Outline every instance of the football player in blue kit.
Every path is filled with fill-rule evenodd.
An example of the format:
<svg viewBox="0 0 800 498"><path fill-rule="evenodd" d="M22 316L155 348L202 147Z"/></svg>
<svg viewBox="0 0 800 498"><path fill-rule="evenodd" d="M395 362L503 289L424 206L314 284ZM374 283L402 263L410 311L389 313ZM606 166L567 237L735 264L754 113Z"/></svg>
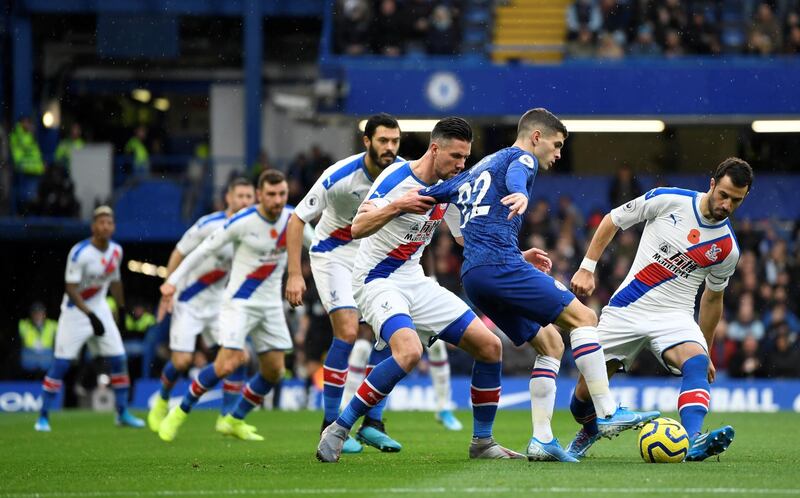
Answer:
<svg viewBox="0 0 800 498"><path fill-rule="evenodd" d="M638 427L660 414L656 412L633 412L619 406L610 391L603 353L597 334L597 315L581 303L563 284L547 274L552 264L542 250L535 248L522 252L518 245L518 234L529 202L538 168L550 169L560 157L568 131L557 117L545 109L537 108L526 112L519 120L517 138L513 145L486 157L470 169L451 179L420 191L420 195L433 197L438 202L450 202L457 205L461 213L461 229L464 239L464 263L462 267L462 282L469 299L482 311L518 346L528 342L539 352L532 371L530 384L532 408L533 434L527 449L528 460L578 462L559 445L550 428L555 398L555 382L564 346L554 324L569 332L572 351L577 367L586 380L596 412L597 423L601 436L612 437L627 429Z"/></svg>

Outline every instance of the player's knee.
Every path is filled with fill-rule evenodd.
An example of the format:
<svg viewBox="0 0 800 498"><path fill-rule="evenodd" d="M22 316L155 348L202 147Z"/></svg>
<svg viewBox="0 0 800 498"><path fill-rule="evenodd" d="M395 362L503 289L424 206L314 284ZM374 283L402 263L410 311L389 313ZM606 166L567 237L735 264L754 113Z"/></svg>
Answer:
<svg viewBox="0 0 800 498"><path fill-rule="evenodd" d="M173 365L177 371L181 372L185 372L189 369L191 362L191 358L187 359L183 358L177 358L172 360Z"/></svg>
<svg viewBox="0 0 800 498"><path fill-rule="evenodd" d="M493 363L501 361L502 355L502 344L500 340L496 335L489 333L483 338L482 343L478 349L475 359L481 361L489 363Z"/></svg>
<svg viewBox="0 0 800 498"><path fill-rule="evenodd" d="M274 385L278 384L283 377L285 373L285 369L282 367L278 368L274 368L264 372L262 370L261 374L268 382Z"/></svg>
<svg viewBox="0 0 800 498"><path fill-rule="evenodd" d="M415 345L412 341L404 342L400 347L392 349L392 354L395 360L401 368L407 372L415 368L422 356L422 344L417 340Z"/></svg>
<svg viewBox="0 0 800 498"><path fill-rule="evenodd" d="M349 327L341 327L334 330L334 336L339 339L347 343L353 345L357 337L357 330L352 329Z"/></svg>

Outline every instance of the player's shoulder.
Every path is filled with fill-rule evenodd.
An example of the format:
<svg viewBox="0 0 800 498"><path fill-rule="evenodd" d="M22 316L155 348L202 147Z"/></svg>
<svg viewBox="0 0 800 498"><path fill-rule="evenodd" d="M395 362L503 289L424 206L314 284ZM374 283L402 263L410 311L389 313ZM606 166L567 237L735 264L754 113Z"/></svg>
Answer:
<svg viewBox="0 0 800 498"><path fill-rule="evenodd" d="M196 228L203 228L211 224L220 223L224 222L227 218L225 211L218 211L203 216L198 219L195 223Z"/></svg>
<svg viewBox="0 0 800 498"><path fill-rule="evenodd" d="M732 253L736 253L735 254L737 261L741 252L739 244L737 239L730 219L725 220L725 225L727 228L733 243L732 246Z"/></svg>
<svg viewBox="0 0 800 498"><path fill-rule="evenodd" d="M375 181L373 186L371 198L382 196L393 190L400 185L409 182L424 187L429 186L421 180L414 174L409 161L403 162L396 162L385 168Z"/></svg>
<svg viewBox="0 0 800 498"><path fill-rule="evenodd" d="M86 253L86 249L88 248L91 243L91 238L87 238L73 245L69 253L69 260L73 262L77 262L81 255Z"/></svg>
<svg viewBox="0 0 800 498"><path fill-rule="evenodd" d="M699 193L696 191L675 187L659 187L652 189L645 194L645 201L655 198L660 198L660 200L673 200L677 199L682 200L691 199L693 202Z"/></svg>
<svg viewBox="0 0 800 498"><path fill-rule="evenodd" d="M253 214L257 213L257 207L258 206L254 205L249 207L244 208L236 213L226 222L225 227L226 229L238 223L239 224L251 217Z"/></svg>
<svg viewBox="0 0 800 498"><path fill-rule="evenodd" d="M362 152L342 159L330 166L322 173L323 180L322 185L327 191L335 185L344 179L363 168L364 158L366 152Z"/></svg>
<svg viewBox="0 0 800 498"><path fill-rule="evenodd" d="M109 243L113 253L115 251L120 253L121 254L123 249L122 248L121 244L114 240L110 240L110 242Z"/></svg>
<svg viewBox="0 0 800 498"><path fill-rule="evenodd" d="M508 164L518 161L528 168L536 170L538 169L538 161L533 154L518 147L513 146L502 150L506 156Z"/></svg>

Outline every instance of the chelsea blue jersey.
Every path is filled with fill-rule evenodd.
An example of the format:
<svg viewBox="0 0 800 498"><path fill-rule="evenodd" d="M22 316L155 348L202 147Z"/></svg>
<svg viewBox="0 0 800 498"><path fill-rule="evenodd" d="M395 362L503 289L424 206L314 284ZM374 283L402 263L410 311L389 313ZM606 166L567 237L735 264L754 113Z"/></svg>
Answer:
<svg viewBox="0 0 800 498"><path fill-rule="evenodd" d="M461 229L464 240L464 263L462 267L462 275L474 267L485 265L500 265L524 260L519 249L518 235L522 224L522 216L516 216L508 221L509 208L501 203L501 199L513 192L524 193L530 200L538 165L536 157L518 147L509 147L487 156L474 166L453 178L422 190L419 194L433 197L440 203L448 202L457 206L461 215Z"/></svg>

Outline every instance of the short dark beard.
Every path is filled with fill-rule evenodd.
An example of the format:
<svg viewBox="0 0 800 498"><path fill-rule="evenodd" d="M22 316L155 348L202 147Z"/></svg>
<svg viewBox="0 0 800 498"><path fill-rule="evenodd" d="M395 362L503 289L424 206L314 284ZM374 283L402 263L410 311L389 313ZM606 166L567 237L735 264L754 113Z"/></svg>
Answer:
<svg viewBox="0 0 800 498"><path fill-rule="evenodd" d="M381 159L377 152L373 147L371 141L368 147L368 154L373 163L380 168L383 169L393 162L397 156L392 155L392 160L386 165L382 164Z"/></svg>

